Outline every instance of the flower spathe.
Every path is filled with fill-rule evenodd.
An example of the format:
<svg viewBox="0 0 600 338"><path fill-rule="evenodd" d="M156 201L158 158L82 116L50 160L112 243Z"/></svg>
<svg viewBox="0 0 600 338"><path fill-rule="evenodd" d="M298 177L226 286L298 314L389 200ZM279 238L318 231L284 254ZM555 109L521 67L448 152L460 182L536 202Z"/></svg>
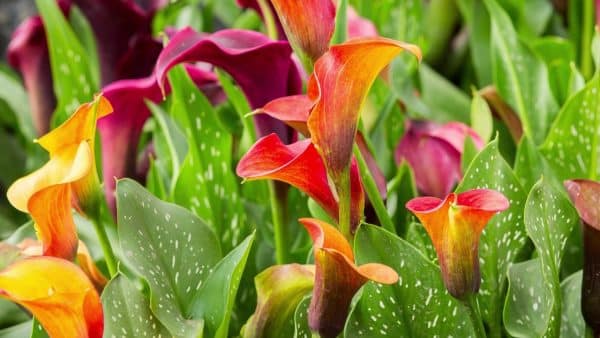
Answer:
<svg viewBox="0 0 600 338"><path fill-rule="evenodd" d="M583 245L584 257L581 298L581 311L586 322L596 333L600 332L600 286L598 276L598 271L600 271L600 182L584 179L579 179L575 180L568 180L564 182L565 187L583 223Z"/></svg>
<svg viewBox="0 0 600 338"><path fill-rule="evenodd" d="M30 213L43 246L43 254L72 260L77 249L77 235L71 212L74 200L77 208L85 212L96 209L99 187L98 178L95 168L94 145L96 119L112 112L112 107L106 99L99 95L92 102L81 105L73 115L61 125L36 141L51 155L49 161L39 169L30 174L15 181L8 189L7 196L10 203L19 210Z"/></svg>
<svg viewBox="0 0 600 338"><path fill-rule="evenodd" d="M320 220L309 218L301 218L300 222L307 230L313 242L315 265L315 280L311 302L309 308L308 320L310 329L326 338L336 337L343 329L352 299L355 293L369 280L384 284L395 284L398 280L398 274L390 267L376 263L370 263L358 266L354 263L354 257L350 245L344 236L334 227Z"/></svg>
<svg viewBox="0 0 600 338"><path fill-rule="evenodd" d="M338 201L334 191L331 186L322 160L311 142L307 139L288 145L283 144L276 134L271 134L258 140L242 158L238 164L236 170L237 175L247 180L270 179L281 181L296 187L311 197L334 219L338 219ZM350 218L353 229L361 222L364 206L364 193L356 163L351 168L350 176L352 213Z"/></svg>
<svg viewBox="0 0 600 338"><path fill-rule="evenodd" d="M29 310L41 324L51 337L96 338L102 337L103 331L103 312L100 298L96 290L85 274L74 264L65 260L53 257L39 256L16 261L0 271L0 296L17 303Z"/></svg>
<svg viewBox="0 0 600 338"><path fill-rule="evenodd" d="M327 171L337 185L341 175L349 165L358 124L360 111L369 89L380 72L402 51L406 50L420 58L420 49L416 46L385 38L359 38L332 47L315 62L314 71L308 83L308 96L315 104L308 119L308 127L313 143L323 158Z"/></svg>
<svg viewBox="0 0 600 338"><path fill-rule="evenodd" d="M409 201L405 206L421 221L432 241L437 253L444 283L451 295L459 299L463 299L467 296L477 292L481 281L479 269L478 247L480 235L489 221L495 214L508 208L510 203L505 196L497 191L485 189L476 189L457 194L452 192L444 200L434 197L418 197Z"/></svg>

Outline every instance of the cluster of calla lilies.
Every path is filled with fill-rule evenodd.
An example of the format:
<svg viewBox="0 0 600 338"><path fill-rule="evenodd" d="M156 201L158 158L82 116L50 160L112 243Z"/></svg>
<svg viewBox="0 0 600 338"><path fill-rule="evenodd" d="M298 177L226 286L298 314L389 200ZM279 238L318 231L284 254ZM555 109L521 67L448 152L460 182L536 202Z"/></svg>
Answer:
<svg viewBox="0 0 600 338"><path fill-rule="evenodd" d="M276 14L278 29L287 37L309 74L301 73L286 41L274 41L256 32L225 30L205 35L189 29L171 32L164 50L149 41L151 71L140 71L144 78L129 81L128 66L114 67L116 58L126 57L118 63L126 66L132 56L116 56L99 37L100 49L108 55L102 72L103 93L77 108L70 118L49 132L49 117L54 108L46 95L35 95L32 107L38 132L46 134L35 141L49 153L49 160L41 168L18 180L8 189L8 199L15 208L31 215L39 241L27 240L17 245L1 244L0 249L13 254L13 259L0 272L0 296L17 303L31 312L51 337L102 337L104 317L100 296L107 279L94 264L84 243L78 239L73 210L94 223L105 200L115 213L115 177L137 177L140 165L135 151L145 122L150 115L145 100L160 102L170 93L167 72L179 63L213 103L224 100L215 75L197 62L210 63L223 69L235 79L248 99L259 138L239 161L235 172L245 181L266 179L285 183L299 189L319 204L332 221L306 217L298 220L313 241L313 264L278 264L256 276L257 308L242 330L243 337L261 337L274 317L290 310L300 299L286 293L292 283L300 291L312 290L307 322L316 336L335 338L343 331L354 295L368 281L384 284L397 284L399 277L395 269L379 263L356 264L353 251L355 231L364 219L365 206L382 200L363 185L377 183L376 170L368 165L369 150L361 146L360 120L362 107L372 83L397 55L405 51L421 59L418 46L376 36L366 22L348 8L350 40L343 36L330 45L335 31L336 3L330 0L293 1L273 0L271 8L252 1L240 1L244 6L256 8L267 21ZM492 216L509 208L509 201L502 193L484 188L455 193L451 190L461 178L460 159L467 136L479 150L484 143L473 130L457 121L443 125L415 120L407 123L407 130L396 150L396 161L408 163L414 170L418 190L429 197L415 197L405 205L422 223L436 250L444 285L452 296L463 302L476 319L480 308L474 297L481 283L478 249L479 237ZM600 183L583 180L566 181L565 186L584 223L586 260L583 280L590 297L583 297L584 316L596 332L600 332L597 272L600 267L597 245L600 237ZM20 67L27 87L34 91L42 75L31 73L22 39L12 45L11 58ZM95 139L97 125L102 140L103 191L96 168ZM107 240L108 248L103 248L110 278L118 272L118 263ZM20 29L39 29L37 20ZM302 78L308 76L306 94L302 94ZM485 335L480 319L474 330ZM266 62L272 64L257 73L257 66ZM97 224L98 236L106 236L101 224ZM131 34L148 34L140 27ZM154 8L141 16L150 18ZM385 193L385 189L375 189L376 194ZM85 1L79 4L85 13ZM70 2L62 4L67 11Z"/></svg>

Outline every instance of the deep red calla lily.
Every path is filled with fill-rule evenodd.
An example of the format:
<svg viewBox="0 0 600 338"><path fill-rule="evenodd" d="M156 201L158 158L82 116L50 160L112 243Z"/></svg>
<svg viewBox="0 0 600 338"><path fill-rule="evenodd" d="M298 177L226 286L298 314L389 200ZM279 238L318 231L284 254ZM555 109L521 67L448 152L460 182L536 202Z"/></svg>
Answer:
<svg viewBox="0 0 600 338"><path fill-rule="evenodd" d="M579 215L583 222L583 245L584 257L581 302L581 311L586 322L593 330L596 333L600 332L600 286L598 279L598 271L600 271L600 182L583 179L569 180L564 182L565 187Z"/></svg>
<svg viewBox="0 0 600 338"><path fill-rule="evenodd" d="M316 103L308 118L308 127L313 142L324 160L327 170L336 183L341 174L349 164L361 108L369 89L379 73L397 55L405 49L420 58L420 50L416 46L385 38L364 38L354 40L338 45L333 46L315 63L314 72L309 81L308 88L308 97Z"/></svg>
<svg viewBox="0 0 600 338"><path fill-rule="evenodd" d="M479 238L485 226L495 214L508 208L510 203L505 196L497 191L485 189L477 189L457 194L452 193L443 200L435 197L420 197L410 200L405 206L414 213L424 226L432 241L438 256L445 286L454 297L461 299L478 291L480 284L480 279L478 249Z"/></svg>
<svg viewBox="0 0 600 338"><path fill-rule="evenodd" d="M284 41L273 41L261 33L246 30L232 29L221 30L212 34L201 34L188 28L182 30L175 34L159 56L156 67L156 77L160 86L164 86L168 70L178 64L188 62L207 62L223 69L231 75L244 92L252 108L259 108L274 99L283 96L299 94L301 90L301 81L297 66L291 56L292 51L288 43ZM255 124L259 137L275 132L287 143L291 142L294 138L290 129L280 122L265 115L256 115Z"/></svg>
<svg viewBox="0 0 600 338"><path fill-rule="evenodd" d="M400 164L405 159L412 168L415 176L417 187L423 194L440 198L445 197L462 177L461 166L461 158L466 136L470 137L478 149L483 148L483 142L476 132L464 124L457 122L452 122L442 125L433 122L409 121L407 125L407 130L397 147L395 155L396 162Z"/></svg>
<svg viewBox="0 0 600 338"><path fill-rule="evenodd" d="M309 139L296 142L290 145L285 145L274 133L258 140L239 162L236 169L237 175L247 180L264 179L271 179L285 182L296 187L307 194L326 210L334 219L338 219L338 202L330 184L322 160ZM352 209L351 222L354 228L359 224L363 214L364 204L364 194L356 163L351 167L351 201Z"/></svg>
<svg viewBox="0 0 600 338"><path fill-rule="evenodd" d="M315 264L315 281L311 303L309 307L308 321L311 329L325 338L335 338L342 330L347 317L351 300L355 293L369 280L384 284L392 284L398 281L398 274L390 267L376 263L370 263L359 266L355 264L351 247L344 236L334 227L317 219L303 218L298 221L305 227L313 241Z"/></svg>

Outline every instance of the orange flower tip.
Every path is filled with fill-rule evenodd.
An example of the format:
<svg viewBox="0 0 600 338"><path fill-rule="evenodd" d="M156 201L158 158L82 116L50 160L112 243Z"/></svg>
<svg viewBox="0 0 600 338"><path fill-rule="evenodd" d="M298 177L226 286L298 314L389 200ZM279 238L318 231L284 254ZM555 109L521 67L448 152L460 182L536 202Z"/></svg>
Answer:
<svg viewBox="0 0 600 338"><path fill-rule="evenodd" d="M298 220L304 226L312 240L315 249L332 249L345 257L352 263L354 260L354 256L350 245L346 239L337 228L323 221L312 218L302 218Z"/></svg>
<svg viewBox="0 0 600 338"><path fill-rule="evenodd" d="M504 211L509 208L510 204L508 200L502 193L488 189L476 189L457 194L453 193L449 194L444 201L435 197L418 197L412 199L406 203L406 208L414 213L424 214L433 213L438 210L447 202L454 206L469 208L492 213Z"/></svg>
<svg viewBox="0 0 600 338"><path fill-rule="evenodd" d="M376 263L370 263L359 266L357 269L360 274L368 279L376 282L381 284L385 284L389 285L397 283L399 279L397 272L391 268L385 265Z"/></svg>
<svg viewBox="0 0 600 338"><path fill-rule="evenodd" d="M598 207L600 204L600 182L584 179L576 179L572 180L567 180L563 183L573 204L584 223L600 231L600 208Z"/></svg>

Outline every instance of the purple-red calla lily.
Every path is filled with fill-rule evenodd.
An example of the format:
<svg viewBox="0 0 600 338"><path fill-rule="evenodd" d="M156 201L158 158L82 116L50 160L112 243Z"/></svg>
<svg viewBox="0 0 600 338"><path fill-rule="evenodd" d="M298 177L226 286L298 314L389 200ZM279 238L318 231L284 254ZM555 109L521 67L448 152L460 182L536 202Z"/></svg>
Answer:
<svg viewBox="0 0 600 338"><path fill-rule="evenodd" d="M223 69L231 75L245 94L251 107L256 109L279 97L301 93L301 81L298 69L291 55L292 51L288 43L284 41L273 41L261 33L251 31L235 29L228 29L209 34L198 33L188 28L182 30L175 34L159 56L156 67L156 77L160 86L164 87L168 70L178 64L189 62L206 62ZM292 131L281 122L264 115L257 115L255 119L255 124L259 137L275 132L287 143L291 142L294 138Z"/></svg>
<svg viewBox="0 0 600 338"><path fill-rule="evenodd" d="M334 191L331 186L322 160L309 139L299 141L286 146L275 133L259 139L242 158L236 167L236 173L245 180L270 179L281 181L296 187L311 197L334 219L338 219L338 201ZM352 209L351 222L354 230L362 219L364 206L364 194L357 166L354 162L351 168L351 201Z"/></svg>
<svg viewBox="0 0 600 338"><path fill-rule="evenodd" d="M581 311L586 322L592 329L596 337L600 331L600 279L597 277L600 270L600 182L583 179L569 180L564 182L565 187L583 223L583 243L584 257L582 287L581 302Z"/></svg>
<svg viewBox="0 0 600 338"><path fill-rule="evenodd" d="M481 281L479 269L478 244L480 236L484 228L492 217L499 212L506 210L509 206L509 202L505 196L497 191L485 189L476 189L457 194L451 193L444 200L434 197L420 197L410 200L405 206L421 221L433 243L437 253L445 286L453 297L462 299L478 291Z"/></svg>
<svg viewBox="0 0 600 338"><path fill-rule="evenodd" d="M308 320L309 326L314 332L318 332L323 338L335 338L342 330L346 321L351 301L355 293L369 280L384 284L395 284L398 280L398 274L390 267L376 263L370 263L358 266L355 263L352 249L344 236L334 227L320 220L308 218L304 218L299 220L307 230L313 242L315 266L315 280L312 299L309 308Z"/></svg>
<svg viewBox="0 0 600 338"><path fill-rule="evenodd" d="M417 187L422 194L440 198L445 197L462 177L461 166L461 158L466 136L470 137L478 149L483 148L483 141L476 132L464 124L457 122L452 122L442 125L432 122L408 121L407 130L397 147L395 155L396 161L399 165L405 159L412 168L415 176Z"/></svg>
<svg viewBox="0 0 600 338"><path fill-rule="evenodd" d="M420 50L416 46L385 38L363 38L349 41L342 44L333 46L315 62L314 72L309 81L308 88L308 95L315 103L308 120L308 127L313 143L323 158L328 172L337 186L342 174L348 166L350 161L359 118L360 111L369 89L382 69L397 55L405 49L420 58Z"/></svg>

